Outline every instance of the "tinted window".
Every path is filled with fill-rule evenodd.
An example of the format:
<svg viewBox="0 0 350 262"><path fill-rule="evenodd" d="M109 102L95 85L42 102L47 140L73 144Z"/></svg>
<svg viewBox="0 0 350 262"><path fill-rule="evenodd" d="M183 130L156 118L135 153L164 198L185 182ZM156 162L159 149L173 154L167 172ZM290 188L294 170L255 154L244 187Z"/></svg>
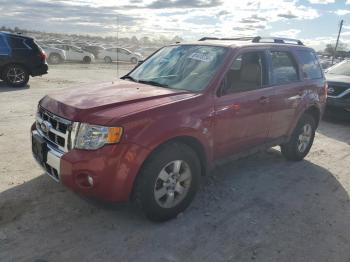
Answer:
<svg viewBox="0 0 350 262"><path fill-rule="evenodd" d="M123 49L118 49L118 51L119 53L128 55L131 54L127 51Z"/></svg>
<svg viewBox="0 0 350 262"><path fill-rule="evenodd" d="M28 49L28 47L25 43L24 39L22 38L13 37L9 37L8 40L8 42L11 48L14 49Z"/></svg>
<svg viewBox="0 0 350 262"><path fill-rule="evenodd" d="M299 80L297 71L298 72L296 64L294 60L290 54L286 52L273 51L272 53L271 51L272 66L272 70L271 74L272 78L272 84L285 84L297 81Z"/></svg>
<svg viewBox="0 0 350 262"><path fill-rule="evenodd" d="M297 51L297 55L302 65L302 69L304 74L304 78L307 79L317 79L322 78L322 74L320 66L315 54L311 51L308 51L304 50L306 51Z"/></svg>
<svg viewBox="0 0 350 262"><path fill-rule="evenodd" d="M6 43L3 37L1 35L0 37L0 54L7 54L8 52L8 48Z"/></svg>
<svg viewBox="0 0 350 262"><path fill-rule="evenodd" d="M224 95L232 93L241 92L258 89L262 87L266 83L265 58L264 54L259 52L249 52L238 56L233 62L229 70L226 74L220 88L220 95Z"/></svg>

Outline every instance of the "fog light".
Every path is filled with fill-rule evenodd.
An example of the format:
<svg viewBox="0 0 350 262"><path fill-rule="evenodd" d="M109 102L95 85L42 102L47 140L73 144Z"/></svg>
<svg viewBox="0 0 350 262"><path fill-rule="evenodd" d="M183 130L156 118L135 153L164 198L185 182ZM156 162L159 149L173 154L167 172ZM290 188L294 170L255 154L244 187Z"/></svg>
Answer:
<svg viewBox="0 0 350 262"><path fill-rule="evenodd" d="M89 176L88 177L87 179L89 184L91 187L95 184L94 183L93 177Z"/></svg>

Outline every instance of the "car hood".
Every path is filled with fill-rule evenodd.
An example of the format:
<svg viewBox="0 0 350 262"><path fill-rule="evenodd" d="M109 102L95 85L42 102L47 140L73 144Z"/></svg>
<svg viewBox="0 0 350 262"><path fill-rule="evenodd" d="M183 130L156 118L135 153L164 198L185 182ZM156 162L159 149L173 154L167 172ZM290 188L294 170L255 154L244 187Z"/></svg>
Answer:
<svg viewBox="0 0 350 262"><path fill-rule="evenodd" d="M350 84L350 76L343 75L327 74L326 73L326 78L329 83L337 83Z"/></svg>
<svg viewBox="0 0 350 262"><path fill-rule="evenodd" d="M92 85L83 87L66 89L51 94L46 96L40 101L40 105L48 111L61 117L69 120L94 124L105 124L114 119L124 117L131 114L152 108L197 96L199 94L181 90L168 89L142 84L124 80L117 80L119 81Z"/></svg>

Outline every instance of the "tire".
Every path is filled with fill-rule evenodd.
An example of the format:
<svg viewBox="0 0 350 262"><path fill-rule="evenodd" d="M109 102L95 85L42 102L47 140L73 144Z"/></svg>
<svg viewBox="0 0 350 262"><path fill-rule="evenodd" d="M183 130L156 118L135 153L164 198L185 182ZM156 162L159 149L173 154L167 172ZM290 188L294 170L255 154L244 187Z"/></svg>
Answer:
<svg viewBox="0 0 350 262"><path fill-rule="evenodd" d="M89 56L85 56L83 59L83 63L88 64L92 63L91 62L91 58Z"/></svg>
<svg viewBox="0 0 350 262"><path fill-rule="evenodd" d="M6 66L3 72L2 78L9 86L14 87L22 87L26 86L29 80L29 73L27 69L21 65L15 64L14 64Z"/></svg>
<svg viewBox="0 0 350 262"><path fill-rule="evenodd" d="M281 145L281 151L283 155L287 160L296 161L301 161L309 152L312 146L314 140L316 127L316 123L315 118L308 114L304 114L300 119L295 129L294 130L289 142L285 144Z"/></svg>
<svg viewBox="0 0 350 262"><path fill-rule="evenodd" d="M59 54L53 53L52 55L51 53L48 59L48 62L51 64L58 64L62 63L62 59L63 60L61 56Z"/></svg>
<svg viewBox="0 0 350 262"><path fill-rule="evenodd" d="M130 59L132 60L130 60L132 64L137 64L138 63L138 59L134 57L132 58Z"/></svg>
<svg viewBox="0 0 350 262"><path fill-rule="evenodd" d="M159 222L165 221L173 218L186 209L192 201L198 189L201 175L201 169L199 160L196 154L191 148L186 145L178 143L169 143L161 146L151 155L144 165L139 175L136 180L134 191L134 199L148 219L152 221Z"/></svg>
<svg viewBox="0 0 350 262"><path fill-rule="evenodd" d="M104 58L105 63L112 63L112 61L111 57L108 57L108 56Z"/></svg>

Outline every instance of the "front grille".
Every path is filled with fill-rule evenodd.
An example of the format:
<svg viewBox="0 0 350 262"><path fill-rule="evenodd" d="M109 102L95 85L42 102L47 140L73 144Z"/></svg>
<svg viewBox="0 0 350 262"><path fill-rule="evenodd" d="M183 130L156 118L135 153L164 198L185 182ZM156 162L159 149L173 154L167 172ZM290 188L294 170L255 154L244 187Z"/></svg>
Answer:
<svg viewBox="0 0 350 262"><path fill-rule="evenodd" d="M341 86L329 85L328 88L328 95L331 96L337 96L341 94L349 88L350 87L345 86Z"/></svg>
<svg viewBox="0 0 350 262"><path fill-rule="evenodd" d="M70 150L71 144L69 140L71 131L72 123L71 121L62 118L55 115L51 113L41 107L39 107L37 114L36 121L36 125L37 129L42 136L53 146L63 152L66 152Z"/></svg>

